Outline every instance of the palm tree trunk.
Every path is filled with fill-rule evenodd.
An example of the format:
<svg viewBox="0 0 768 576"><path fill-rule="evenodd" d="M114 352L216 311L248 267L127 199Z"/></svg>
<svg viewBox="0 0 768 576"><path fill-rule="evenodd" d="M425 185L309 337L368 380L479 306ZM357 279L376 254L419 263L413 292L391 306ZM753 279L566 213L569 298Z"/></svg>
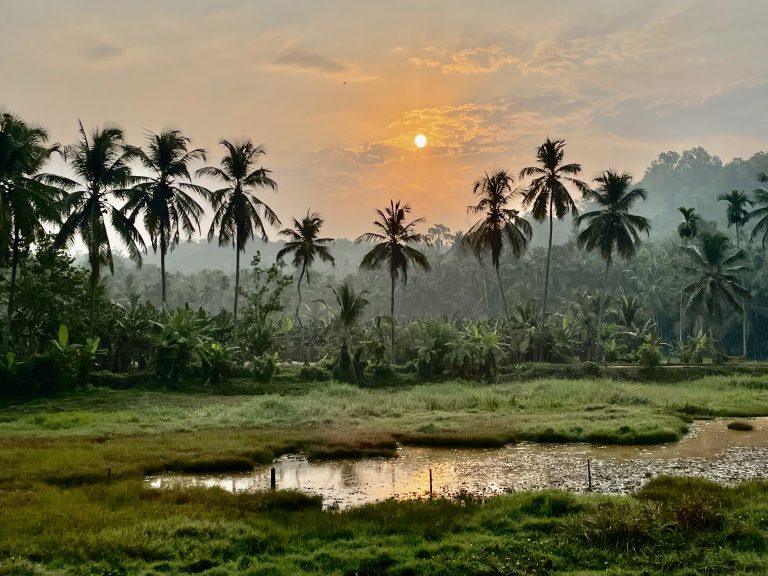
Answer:
<svg viewBox="0 0 768 576"><path fill-rule="evenodd" d="M304 363L307 363L307 356L304 335L303 327L300 316L300 310L302 302L301 284L306 270L306 264L303 264L297 286L298 300L295 313L300 332L300 341L303 359Z"/></svg>
<svg viewBox="0 0 768 576"><path fill-rule="evenodd" d="M238 303L240 279L240 250L238 245L236 242L236 261L235 284L235 289L233 313L233 323L234 341L237 346L238 342Z"/></svg>
<svg viewBox="0 0 768 576"><path fill-rule="evenodd" d="M12 249L11 275L9 289L6 320L6 324L4 328L4 351L6 355L10 348L11 329L11 325L14 301L19 254L19 246L20 240L18 227L14 225L14 237Z"/></svg>
<svg viewBox="0 0 768 576"><path fill-rule="evenodd" d="M602 285L601 295L599 307L597 334L597 348L596 361L599 362L603 354L602 335L602 330L604 310L604 306L606 291L607 278L610 266L610 261L606 261L606 265Z"/></svg>
<svg viewBox="0 0 768 576"><path fill-rule="evenodd" d="M89 337L92 339L94 335L94 322L95 318L96 298L96 288L98 284L98 267L96 271L92 270L90 283L91 285L91 305L90 316Z"/></svg>
<svg viewBox="0 0 768 576"><path fill-rule="evenodd" d="M161 271L161 302L164 308L167 302L166 299L166 273L165 264L166 246L165 235L161 231L160 238L160 249Z"/></svg>
<svg viewBox="0 0 768 576"><path fill-rule="evenodd" d="M501 296L503 304L506 319L509 319L508 307L502 282L500 277L499 268L500 267L496 266L496 274L499 286Z"/></svg>
<svg viewBox="0 0 768 576"><path fill-rule="evenodd" d="M684 315L683 296L683 292L681 289L680 295L679 316L679 320L678 339L681 346L683 342L683 331Z"/></svg>
<svg viewBox="0 0 768 576"><path fill-rule="evenodd" d="M548 248L545 272L545 280L540 330L538 348L538 361L542 362L543 358L544 331L548 294L548 287L553 236L553 216L552 212L553 206L553 201L552 196L550 193L549 212L549 229Z"/></svg>
<svg viewBox="0 0 768 576"><path fill-rule="evenodd" d="M391 351L392 361L394 364L395 356L395 348L394 350L395 342L395 279L392 275L391 280L390 309L391 313Z"/></svg>
<svg viewBox="0 0 768 576"><path fill-rule="evenodd" d="M746 360L747 356L747 314L746 297L744 300L742 314L742 355Z"/></svg>

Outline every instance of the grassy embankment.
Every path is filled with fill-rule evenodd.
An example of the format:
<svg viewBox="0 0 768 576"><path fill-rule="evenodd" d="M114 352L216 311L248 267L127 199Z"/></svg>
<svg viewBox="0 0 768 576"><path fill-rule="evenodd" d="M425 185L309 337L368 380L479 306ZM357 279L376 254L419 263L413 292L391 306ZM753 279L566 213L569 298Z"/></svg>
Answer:
<svg viewBox="0 0 768 576"><path fill-rule="evenodd" d="M143 488L141 475L155 470L247 468L283 452L302 449L317 457L388 452L396 441L439 444L496 444L517 439L646 443L677 439L692 416L755 416L768 414L768 384L763 377L718 377L668 384L598 380L544 380L491 385L455 382L394 389L363 390L333 383L295 385L281 392L277 387L253 387L248 395L92 390L61 398L0 405L0 574L147 574L200 572L210 574L495 574L604 573L609 566L617 573L743 574L767 572L768 486L755 484L733 489L683 481L656 482L638 498L574 497L562 494L508 496L485 502L386 503L342 513L321 512L318 500L294 494L231 495L215 490L157 492Z"/></svg>

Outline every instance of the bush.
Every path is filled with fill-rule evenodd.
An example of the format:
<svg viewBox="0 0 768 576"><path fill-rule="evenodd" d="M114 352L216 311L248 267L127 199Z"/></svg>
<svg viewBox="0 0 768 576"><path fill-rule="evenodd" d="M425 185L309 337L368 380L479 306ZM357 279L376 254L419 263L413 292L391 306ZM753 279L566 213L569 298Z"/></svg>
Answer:
<svg viewBox="0 0 768 576"><path fill-rule="evenodd" d="M640 347L638 351L638 360L641 366L647 369L655 368L661 363L662 357L660 348L652 342L644 342Z"/></svg>
<svg viewBox="0 0 768 576"><path fill-rule="evenodd" d="M331 371L323 367L315 365L303 365L299 372L299 379L304 382L320 382L332 380L333 378Z"/></svg>
<svg viewBox="0 0 768 576"><path fill-rule="evenodd" d="M19 393L27 395L54 395L70 387L71 381L58 361L49 354L36 354L15 365L16 381L16 388Z"/></svg>
<svg viewBox="0 0 768 576"><path fill-rule="evenodd" d="M738 431L750 431L754 430L753 424L747 421L739 420L735 420L737 421L732 421L727 424L727 428L731 430Z"/></svg>
<svg viewBox="0 0 768 576"><path fill-rule="evenodd" d="M277 370L279 359L279 355L275 353L272 355L267 355L255 358L252 360L251 374L256 381L265 384L270 384Z"/></svg>

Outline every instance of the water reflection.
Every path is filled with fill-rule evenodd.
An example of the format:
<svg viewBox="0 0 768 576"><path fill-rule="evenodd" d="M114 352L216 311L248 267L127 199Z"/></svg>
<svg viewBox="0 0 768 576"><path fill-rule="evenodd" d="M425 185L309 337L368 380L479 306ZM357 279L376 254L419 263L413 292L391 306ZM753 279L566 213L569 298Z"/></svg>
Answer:
<svg viewBox="0 0 768 576"><path fill-rule="evenodd" d="M292 489L322 496L325 507L349 507L390 498L407 499L428 497L429 487L428 469L433 470L433 490L435 495L448 496L466 493L483 497L510 491L556 488L583 493L587 488L586 460L591 458L594 492L621 493L635 490L650 478L662 474L700 476L724 483L757 478L768 478L768 418L754 419L755 431L739 432L727 430L725 421L698 422L680 443L651 447L599 447L584 445L512 445L499 449L461 449L400 447L397 458L310 462L296 456L286 456L249 474L209 475L164 475L146 479L150 486L157 488L188 486L218 487L231 491L269 490L270 486L270 467L275 466L277 488Z"/></svg>

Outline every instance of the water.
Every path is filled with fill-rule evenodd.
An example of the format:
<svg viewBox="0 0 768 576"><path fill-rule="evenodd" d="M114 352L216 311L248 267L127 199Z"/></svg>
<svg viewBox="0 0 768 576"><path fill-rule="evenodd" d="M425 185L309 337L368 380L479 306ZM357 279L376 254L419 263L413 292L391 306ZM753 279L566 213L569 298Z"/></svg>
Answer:
<svg viewBox="0 0 768 576"><path fill-rule="evenodd" d="M587 458L591 463L593 492L616 494L634 491L651 478L661 474L696 476L730 485L744 480L768 478L768 418L752 419L755 430L748 432L731 431L726 428L727 421L719 420L694 423L689 434L677 443L648 447L603 447L580 444L544 445L525 443L494 449L483 449L399 447L396 459L381 458L311 462L297 455L287 455L252 472L221 475L166 474L147 478L147 483L154 488L197 486L218 487L231 491L269 490L270 486L270 468L275 466L277 488L297 490L322 496L324 507L345 508L388 499L413 499L429 497L429 468L433 477L433 493L438 496L452 497L464 493L482 497L513 491L554 488L577 492L587 492Z"/></svg>

